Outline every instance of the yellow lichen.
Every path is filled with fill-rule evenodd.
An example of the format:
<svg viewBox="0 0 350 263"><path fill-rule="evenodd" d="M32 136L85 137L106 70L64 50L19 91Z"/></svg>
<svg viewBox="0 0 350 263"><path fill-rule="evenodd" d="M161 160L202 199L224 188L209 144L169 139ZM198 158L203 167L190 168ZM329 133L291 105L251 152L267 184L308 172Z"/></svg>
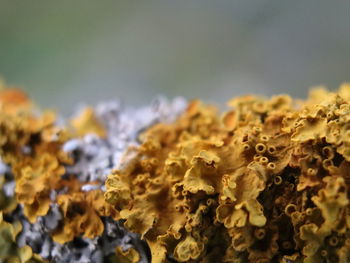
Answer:
<svg viewBox="0 0 350 263"><path fill-rule="evenodd" d="M100 123L96 117L94 112L93 109L88 107L83 110L80 114L80 115L75 118L71 120L71 124L73 128L74 128L79 136L83 136L87 134L92 133L96 134L101 137L105 137L106 136L106 132L104 128L101 123Z"/></svg>
<svg viewBox="0 0 350 263"><path fill-rule="evenodd" d="M207 262L215 254L213 262L322 262L326 259L336 262L347 262L349 255L349 244L344 241L350 234L349 205L348 192L350 185L350 85L342 85L338 92L329 92L322 88L312 91L307 101L293 101L287 96L277 96L268 100L260 97L246 96L233 99L229 103L231 109L220 118L214 109L197 101L192 102L185 113L173 124L158 124L147 130L140 138L143 144L138 148L131 148L127 154L129 162L121 169L112 173L106 182L107 191L104 196L120 213L120 217L126 220L125 224L130 230L141 234L150 246L153 262L166 262L169 257L181 262Z"/></svg>
<svg viewBox="0 0 350 263"><path fill-rule="evenodd" d="M329 92L322 87L315 89L306 101L294 100L287 96L276 96L269 99L251 95L235 98L229 102L230 109L220 116L215 108L194 100L187 109L174 123L157 123L140 135L141 146L130 147L125 154L119 169L112 172L106 182L106 193L99 190L81 192L82 183L72 176L63 176L66 172L64 166L72 163L70 156L61 150L68 138L94 133L103 138L106 132L90 107L71 123L73 127L58 127L52 111L37 115L32 104L24 94L17 90L0 91L0 148L1 160L10 166L15 182L15 197L7 196L4 191L0 191L0 203L1 215L12 212L19 203L24 209L24 214L30 222L47 213L52 202L57 202L64 217L52 233L53 239L62 244L80 236L91 238L101 235L104 229L101 217L109 216L117 220L121 219L129 230L138 233L149 244L153 263L173 261L182 262L256 262L260 263L275 262L348 262L350 258L350 209L349 198L350 176L350 84L343 84L337 92ZM1 216L1 230L5 239L1 256L13 255L24 262L34 257L30 248L16 248L15 239L20 228L18 223L5 222ZM138 262L141 256L133 249L125 250L117 248L115 258L122 262ZM63 190L54 201L50 197L51 190ZM0 187L6 184L7 176L0 175Z"/></svg>
<svg viewBox="0 0 350 263"><path fill-rule="evenodd" d="M15 182L15 198L7 197L1 190L0 195L0 208L3 213L10 212L15 209L18 203L22 205L24 214L31 223L35 222L39 216L43 216L47 214L52 203L57 201L63 213L64 217L58 228L53 231L53 238L62 243L69 241L82 234L90 238L98 237L103 231L104 227L100 216L110 216L117 219L119 215L111 206L105 202L102 191L98 190L85 193L79 191L83 183L65 176L65 165L71 165L73 161L69 155L62 150L63 143L75 135L81 135L95 131L99 135L103 135L104 131L97 123L92 110L88 109L83 116L72 122L76 130L71 132L69 127L61 127L56 124L56 117L53 112L47 111L40 115L25 94L18 90L5 89L0 92L0 149L1 159L10 166ZM56 200L51 200L51 191L67 188L71 189L68 193L59 195ZM5 176L1 175L0 182L1 189L5 181Z"/></svg>
<svg viewBox="0 0 350 263"><path fill-rule="evenodd" d="M92 202L95 200L90 196L97 193L90 192L86 193L81 192L79 193L75 193L62 195L58 196L57 202L60 206L62 210L64 218L62 226L55 230L53 234L53 240L59 243L64 243L73 240L77 236L83 235L88 238L93 238L102 234L104 228L102 221L99 216L97 212L93 208Z"/></svg>
<svg viewBox="0 0 350 263"><path fill-rule="evenodd" d="M115 260L116 262L121 263L135 263L139 262L140 258L140 256L138 252L133 248L130 248L124 251L121 247L117 247L116 249Z"/></svg>

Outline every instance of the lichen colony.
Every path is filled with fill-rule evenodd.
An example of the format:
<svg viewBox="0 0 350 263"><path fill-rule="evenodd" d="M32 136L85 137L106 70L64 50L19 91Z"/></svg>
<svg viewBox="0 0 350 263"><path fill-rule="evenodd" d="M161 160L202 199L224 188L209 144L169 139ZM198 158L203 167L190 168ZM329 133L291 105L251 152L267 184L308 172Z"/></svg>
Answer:
<svg viewBox="0 0 350 263"><path fill-rule="evenodd" d="M350 262L350 85L344 83L335 93L322 88L313 89L307 100L297 100L284 95L267 98L251 95L234 98L228 102L229 109L222 113L214 107L197 100L187 102L179 98L170 101L159 97L147 107L129 108L113 101L81 109L71 119L65 119L51 111L40 111L22 91L4 86L0 93L0 262L212 262L257 263L280 262L287 263Z"/></svg>

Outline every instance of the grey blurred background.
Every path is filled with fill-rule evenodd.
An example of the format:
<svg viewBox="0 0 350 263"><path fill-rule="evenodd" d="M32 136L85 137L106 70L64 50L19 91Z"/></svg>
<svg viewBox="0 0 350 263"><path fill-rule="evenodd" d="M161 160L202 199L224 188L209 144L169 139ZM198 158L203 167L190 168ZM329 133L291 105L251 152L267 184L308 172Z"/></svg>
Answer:
<svg viewBox="0 0 350 263"><path fill-rule="evenodd" d="M147 103L159 93L171 97L181 95L190 98L199 97L207 101L219 104L234 96L246 93L256 93L269 96L278 93L288 93L297 97L305 97L310 86L324 84L335 90L342 81L350 81L350 1L309 0L305 1L259 0L255 1L209 0L118 1L62 0L58 1L36 0L0 0L0 75L10 84L20 85L39 105L56 109L66 113L72 112L78 102L94 103L101 100L119 98L131 105L139 105Z"/></svg>

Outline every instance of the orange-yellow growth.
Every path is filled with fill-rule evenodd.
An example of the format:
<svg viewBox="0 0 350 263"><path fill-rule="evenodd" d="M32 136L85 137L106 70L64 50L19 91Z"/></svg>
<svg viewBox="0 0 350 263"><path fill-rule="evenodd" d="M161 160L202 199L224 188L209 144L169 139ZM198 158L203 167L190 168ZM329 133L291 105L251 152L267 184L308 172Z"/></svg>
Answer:
<svg viewBox="0 0 350 263"><path fill-rule="evenodd" d="M141 147L129 149L125 158L131 160L120 170L115 170L106 181L106 200L118 210L128 229L141 234L150 246L153 263L167 262L171 259L181 262L252 262L256 263L277 262L350 262L350 206L349 202L350 174L350 85L343 84L338 92L329 92L321 88L312 91L307 101L293 101L289 96L277 96L267 99L256 96L246 96L233 99L229 102L230 110L220 117L214 108L194 100L176 122L169 124L158 123L141 135Z"/></svg>

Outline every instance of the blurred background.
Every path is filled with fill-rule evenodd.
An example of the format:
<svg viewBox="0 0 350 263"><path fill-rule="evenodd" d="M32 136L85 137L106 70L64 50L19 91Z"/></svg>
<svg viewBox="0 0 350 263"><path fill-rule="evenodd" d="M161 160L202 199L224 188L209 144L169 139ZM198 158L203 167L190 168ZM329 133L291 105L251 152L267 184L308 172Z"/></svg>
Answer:
<svg viewBox="0 0 350 263"><path fill-rule="evenodd" d="M201 98L208 102L222 104L233 96L249 93L256 93L268 96L279 93L287 93L297 97L306 97L308 87L323 84L334 90L341 82L350 81L350 1L311 0L307 1L254 0L250 1L192 0L132 1L107 0L103 1L75 0L46 1L42 0L0 0L0 74L8 83L20 86L41 106L53 108L65 113L71 113L79 102L92 103L117 97L131 105L144 105L157 95L162 94L170 98L179 95L189 98Z"/></svg>

